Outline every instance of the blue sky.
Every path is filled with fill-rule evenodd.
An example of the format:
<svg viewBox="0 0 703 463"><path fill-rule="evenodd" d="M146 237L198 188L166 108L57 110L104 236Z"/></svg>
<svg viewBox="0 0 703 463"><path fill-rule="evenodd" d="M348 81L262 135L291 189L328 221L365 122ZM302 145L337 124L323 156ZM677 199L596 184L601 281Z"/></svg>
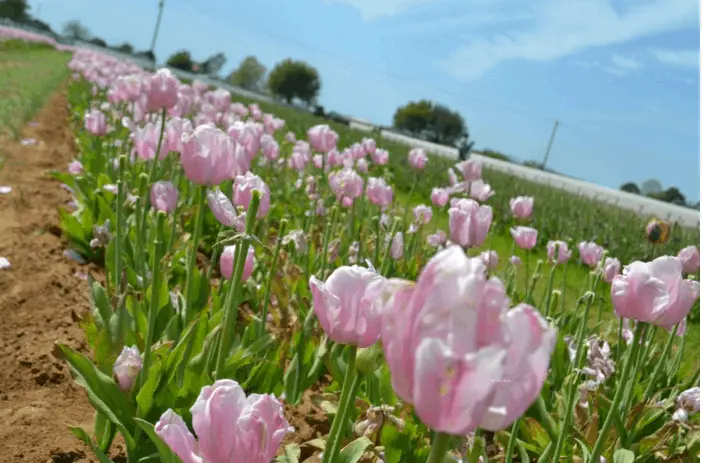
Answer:
<svg viewBox="0 0 703 463"><path fill-rule="evenodd" d="M323 81L320 101L326 109L388 125L396 108L410 100L428 98L447 105L463 113L477 148L493 148L522 160L542 158L555 118L561 122L548 164L552 169L613 188L627 181L640 182L657 177L665 187L676 185L692 201L699 200L699 9L697 0L259 0L248 2L217 0L167 0L156 52L161 61L172 52L186 48L199 60L221 50L228 56L227 71L248 55L256 55L269 69L277 62L288 57L305 60L317 68ZM66 20L77 19L111 44L129 41L141 50L149 47L158 8L158 0L30 0L35 13L58 29Z"/></svg>

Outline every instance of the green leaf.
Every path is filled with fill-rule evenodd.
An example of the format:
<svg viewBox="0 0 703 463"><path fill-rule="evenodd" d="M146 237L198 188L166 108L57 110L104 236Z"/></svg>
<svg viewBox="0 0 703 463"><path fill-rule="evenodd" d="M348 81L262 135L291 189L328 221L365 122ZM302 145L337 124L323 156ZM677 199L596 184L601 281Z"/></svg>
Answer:
<svg viewBox="0 0 703 463"><path fill-rule="evenodd" d="M95 435L100 449L104 452L108 452L116 433L116 429L115 425L99 412L96 412L94 427Z"/></svg>
<svg viewBox="0 0 703 463"><path fill-rule="evenodd" d="M99 329L101 329L107 326L113 313L113 309L106 292L100 283L95 280L89 275L89 283L91 290L91 303L93 310L93 317Z"/></svg>
<svg viewBox="0 0 703 463"><path fill-rule="evenodd" d="M618 449L613 456L613 463L633 463L635 460L635 454L631 451L627 449Z"/></svg>
<svg viewBox="0 0 703 463"><path fill-rule="evenodd" d="M74 351L67 346L57 343L56 355L67 362L75 378L75 382L86 389L89 401L96 409L119 428L129 448L134 447L134 442L131 436L134 428L134 421L132 417L132 404L126 395L120 391L113 379L100 371L87 357Z"/></svg>
<svg viewBox="0 0 703 463"><path fill-rule="evenodd" d="M276 458L275 462L280 463L299 463L299 460L301 452L300 448L298 444L288 444L285 448L285 454Z"/></svg>
<svg viewBox="0 0 703 463"><path fill-rule="evenodd" d="M517 441L516 444L517 449L520 457L521 463L530 463L530 460L527 452L525 449L524 445L519 441Z"/></svg>
<svg viewBox="0 0 703 463"><path fill-rule="evenodd" d="M181 461L171 450L156 433L152 424L139 418L135 418L136 424L145 432L156 447L162 463L176 463Z"/></svg>
<svg viewBox="0 0 703 463"><path fill-rule="evenodd" d="M590 451L587 446L584 442L577 438L573 439L578 443L581 448L582 452L582 456L583 462L588 462L590 459Z"/></svg>
<svg viewBox="0 0 703 463"><path fill-rule="evenodd" d="M84 230L77 218L71 214L63 210L59 210L61 229L67 234L69 238L83 243L87 245L88 241Z"/></svg>
<svg viewBox="0 0 703 463"><path fill-rule="evenodd" d="M366 452L374 448L374 444L369 438L362 436L344 447L336 460L341 463L356 463L361 459Z"/></svg>
<svg viewBox="0 0 703 463"><path fill-rule="evenodd" d="M100 463L113 463L113 462L93 441L84 429L80 427L69 427L70 431L80 440L88 446L90 447L93 452L94 452Z"/></svg>
<svg viewBox="0 0 703 463"><path fill-rule="evenodd" d="M137 415L140 419L146 417L152 409L156 392L161 382L163 375L164 363L162 360L158 360L150 366L148 375L136 398L138 406L137 411Z"/></svg>

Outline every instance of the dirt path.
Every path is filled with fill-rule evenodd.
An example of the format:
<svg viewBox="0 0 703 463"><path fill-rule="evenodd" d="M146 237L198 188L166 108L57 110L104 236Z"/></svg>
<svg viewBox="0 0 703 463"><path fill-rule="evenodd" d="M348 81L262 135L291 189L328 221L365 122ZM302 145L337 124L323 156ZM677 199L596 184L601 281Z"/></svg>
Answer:
<svg viewBox="0 0 703 463"><path fill-rule="evenodd" d="M67 367L52 357L51 352L55 341L59 340L77 348L84 348L83 333L71 318L71 312L81 313L88 307L86 282L76 276L76 272L87 271L63 256L65 247L59 239L57 207L71 199L56 181L47 176L48 169L65 170L74 154L73 137L67 122L68 112L64 86L35 117L36 122L24 128L20 139L35 138L36 144L24 146L18 141L0 141L0 156L5 157L5 167L0 172L0 185L12 186L12 193L0 196L0 257L5 257L12 263L9 269L0 269L0 444L0 462L87 462L89 453L68 430L67 424L80 425L90 432L92 427L93 412L83 389L74 384Z"/></svg>

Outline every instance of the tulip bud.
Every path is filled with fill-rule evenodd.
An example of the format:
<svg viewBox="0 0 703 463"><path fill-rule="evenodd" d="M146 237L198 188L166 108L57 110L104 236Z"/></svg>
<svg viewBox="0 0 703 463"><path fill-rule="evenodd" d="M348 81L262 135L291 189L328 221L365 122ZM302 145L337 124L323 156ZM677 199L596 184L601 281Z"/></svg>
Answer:
<svg viewBox="0 0 703 463"><path fill-rule="evenodd" d="M119 387L122 391L127 391L131 390L133 384L142 369L142 358L139 351L136 346L130 347L125 346L120 354L117 358L114 364L113 369L114 376Z"/></svg>

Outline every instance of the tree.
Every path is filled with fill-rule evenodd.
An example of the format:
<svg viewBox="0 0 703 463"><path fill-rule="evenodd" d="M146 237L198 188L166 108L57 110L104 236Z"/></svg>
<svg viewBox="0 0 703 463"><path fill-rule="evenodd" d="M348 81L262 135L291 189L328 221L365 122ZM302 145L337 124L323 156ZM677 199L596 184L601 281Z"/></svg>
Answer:
<svg viewBox="0 0 703 463"><path fill-rule="evenodd" d="M662 201L679 205L686 205L686 198L680 191L677 187L671 187L661 192L650 194L649 196L653 198L658 199Z"/></svg>
<svg viewBox="0 0 703 463"><path fill-rule="evenodd" d="M457 112L451 110L445 106L426 100L421 100L417 102L411 102L395 111L393 123L394 127L411 133L415 136L424 138L432 142L448 146L469 146L468 142L469 134L462 116Z"/></svg>
<svg viewBox="0 0 703 463"><path fill-rule="evenodd" d="M126 42L114 48L118 51L122 53L129 54L134 54L134 48L130 43Z"/></svg>
<svg viewBox="0 0 703 463"><path fill-rule="evenodd" d="M393 126L398 129L410 132L413 136L418 137L428 128L433 111L433 107L432 102L425 100L421 100L417 102L409 102L406 106L398 108L395 113L393 119Z"/></svg>
<svg viewBox="0 0 703 463"><path fill-rule="evenodd" d="M623 191L635 194L641 194L640 187L639 189L638 185L632 182L627 182L620 187L620 190Z"/></svg>
<svg viewBox="0 0 703 463"><path fill-rule="evenodd" d="M29 18L29 12L28 14L29 6L26 0L0 0L0 18L5 18L17 22L26 22Z"/></svg>
<svg viewBox="0 0 703 463"><path fill-rule="evenodd" d="M306 63L301 61L294 61L291 59L286 59L276 65L270 73L267 85L269 90L277 97L282 98L289 104L296 98L302 101L308 105L314 104L319 92L321 85L317 70Z"/></svg>
<svg viewBox="0 0 703 463"><path fill-rule="evenodd" d="M227 60L226 56L222 53L218 53L211 56L201 63L199 65L199 73L214 76L218 74L226 62Z"/></svg>
<svg viewBox="0 0 703 463"><path fill-rule="evenodd" d="M194 63L188 50L182 50L177 52L170 56L166 62L167 66L189 72L193 72Z"/></svg>
<svg viewBox="0 0 703 463"><path fill-rule="evenodd" d="M70 39L84 41L88 41L91 37L89 30L84 26L83 26L81 22L76 20L72 20L65 23L62 30L64 36Z"/></svg>
<svg viewBox="0 0 703 463"><path fill-rule="evenodd" d="M107 48L107 43L101 38L97 37L93 37L88 41L91 43L95 45L100 47Z"/></svg>
<svg viewBox="0 0 703 463"><path fill-rule="evenodd" d="M247 56L240 64L238 68L229 75L227 79L231 84L245 89L254 91L261 90L263 83L263 79L267 69L253 56Z"/></svg>

